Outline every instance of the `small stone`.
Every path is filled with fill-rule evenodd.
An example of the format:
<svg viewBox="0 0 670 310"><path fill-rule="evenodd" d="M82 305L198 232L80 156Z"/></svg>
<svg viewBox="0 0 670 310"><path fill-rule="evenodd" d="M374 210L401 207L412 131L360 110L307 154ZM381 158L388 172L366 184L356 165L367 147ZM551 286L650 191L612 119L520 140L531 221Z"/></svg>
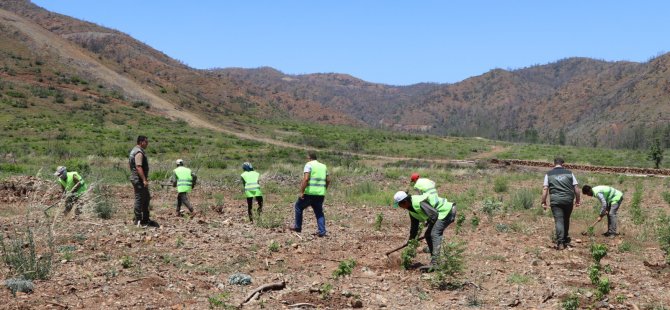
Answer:
<svg viewBox="0 0 670 310"><path fill-rule="evenodd" d="M357 299L351 301L351 307L354 308L362 308L363 306L363 304L361 300Z"/></svg>

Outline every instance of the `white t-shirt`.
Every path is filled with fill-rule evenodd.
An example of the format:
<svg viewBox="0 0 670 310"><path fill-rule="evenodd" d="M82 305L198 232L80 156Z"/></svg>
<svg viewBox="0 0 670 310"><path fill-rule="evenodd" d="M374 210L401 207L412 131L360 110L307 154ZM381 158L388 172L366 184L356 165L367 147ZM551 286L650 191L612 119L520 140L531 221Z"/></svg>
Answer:
<svg viewBox="0 0 670 310"><path fill-rule="evenodd" d="M304 173L311 173L311 171L312 167L311 167L310 163L307 163L304 167ZM327 173L326 171L326 175L329 175L328 171Z"/></svg>

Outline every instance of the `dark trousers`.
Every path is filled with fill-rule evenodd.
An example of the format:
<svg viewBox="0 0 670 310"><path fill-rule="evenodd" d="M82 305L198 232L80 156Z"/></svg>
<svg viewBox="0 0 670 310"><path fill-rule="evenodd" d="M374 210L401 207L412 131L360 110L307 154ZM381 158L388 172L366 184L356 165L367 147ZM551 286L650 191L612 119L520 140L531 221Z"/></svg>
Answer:
<svg viewBox="0 0 670 310"><path fill-rule="evenodd" d="M573 204L567 205L561 205L551 206L552 214L554 218L555 224L556 240L557 244L568 244L571 240L569 236L570 218L573 208Z"/></svg>
<svg viewBox="0 0 670 310"><path fill-rule="evenodd" d="M444 231L448 226L449 224L453 223L456 217L456 205L454 205L451 210L449 214L442 220L438 220L434 223L429 223L425 232L424 236L427 243L432 256L431 261L433 265L437 263L437 258L439 257Z"/></svg>
<svg viewBox="0 0 670 310"><path fill-rule="evenodd" d="M194 211L189 201L187 192L181 192L183 193L178 193L177 199L176 208L177 215L179 215L181 211L181 208L182 204L186 206L191 213Z"/></svg>
<svg viewBox="0 0 670 310"><path fill-rule="evenodd" d="M607 209L608 213L607 217L608 221L608 230L607 232L611 234L616 234L617 232L617 218L618 210L623 200L623 198L617 202L610 204Z"/></svg>
<svg viewBox="0 0 670 310"><path fill-rule="evenodd" d="M149 188L145 186L141 182L133 182L133 185L135 197L134 208L135 222L140 221L145 224L149 222L150 218L149 204L150 200L150 195Z"/></svg>
<svg viewBox="0 0 670 310"><path fill-rule="evenodd" d="M253 221L253 216L252 209L253 199L255 198L257 202L258 206L257 212L258 214L262 213L263 203L263 197L261 196L257 196L255 197L247 197L246 200L247 200L248 214L250 221Z"/></svg>
<svg viewBox="0 0 670 310"><path fill-rule="evenodd" d="M79 197L78 197L74 195L70 195L65 198L65 208L63 214L66 215L71 211L72 207L76 205L75 212L76 215L82 214L79 206L77 202L78 202Z"/></svg>
<svg viewBox="0 0 670 310"><path fill-rule="evenodd" d="M306 208L311 206L317 219L318 233L319 236L326 236L325 217L323 209L324 196L308 195L304 195L304 198L298 198L295 204L294 208L295 212L295 217L294 228L297 232L301 231L303 218L303 210Z"/></svg>

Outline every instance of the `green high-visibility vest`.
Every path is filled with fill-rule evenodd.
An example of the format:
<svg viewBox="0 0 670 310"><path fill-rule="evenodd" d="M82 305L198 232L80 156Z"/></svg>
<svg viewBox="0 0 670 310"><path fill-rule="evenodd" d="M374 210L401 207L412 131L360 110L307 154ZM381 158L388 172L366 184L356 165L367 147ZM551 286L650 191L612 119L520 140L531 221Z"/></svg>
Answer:
<svg viewBox="0 0 670 310"><path fill-rule="evenodd" d="M76 183L75 183L74 179L75 175L81 184L75 193L75 197L79 197L87 190L87 186L82 177L76 172L69 172L68 171L66 180L64 180L60 178L58 178L59 183L64 187L67 192L71 191L74 187Z"/></svg>
<svg viewBox="0 0 670 310"><path fill-rule="evenodd" d="M418 190L422 195L426 194L429 195L429 199L430 199L429 203L432 205L437 205L438 193L436 189L435 184L432 180L425 178L420 178L414 183L414 188Z"/></svg>
<svg viewBox="0 0 670 310"><path fill-rule="evenodd" d="M602 193L605 198L606 202L610 204L620 201L623 196L622 192L612 187L608 186L596 186L592 188L592 189L594 197L598 195L596 194Z"/></svg>
<svg viewBox="0 0 670 310"><path fill-rule="evenodd" d="M412 204L412 208L410 211L410 215L421 222L427 221L429 218L427 214L421 208L420 203L427 200L430 205L430 200L427 194L422 195L412 195L411 198ZM453 203L449 202L444 198L438 197L437 201L438 201L437 205L432 205L438 212L438 219L441 220L445 218L450 212L453 206Z"/></svg>
<svg viewBox="0 0 670 310"><path fill-rule="evenodd" d="M307 163L311 166L310 178L307 186L303 194L320 196L325 196L326 192L326 184L327 170L327 166L315 160Z"/></svg>
<svg viewBox="0 0 670 310"><path fill-rule="evenodd" d="M176 176L177 186L177 191L180 193L187 193L191 192L193 183L193 179L191 169L181 166L173 170Z"/></svg>
<svg viewBox="0 0 670 310"><path fill-rule="evenodd" d="M245 183L244 188L246 197L258 197L263 195L260 187L259 180L260 174L255 171L244 171L241 175Z"/></svg>

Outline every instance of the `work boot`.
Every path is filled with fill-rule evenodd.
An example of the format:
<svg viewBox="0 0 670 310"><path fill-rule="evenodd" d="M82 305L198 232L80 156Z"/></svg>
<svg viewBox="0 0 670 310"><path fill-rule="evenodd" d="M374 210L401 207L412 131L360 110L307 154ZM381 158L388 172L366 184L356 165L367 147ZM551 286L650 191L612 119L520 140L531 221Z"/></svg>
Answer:
<svg viewBox="0 0 670 310"><path fill-rule="evenodd" d="M431 264L427 265L425 265L418 268L419 271L423 273L430 273L434 272L435 268L435 266Z"/></svg>
<svg viewBox="0 0 670 310"><path fill-rule="evenodd" d="M297 229L293 226L288 226L287 228L291 231L298 233L302 232L300 231L302 230Z"/></svg>
<svg viewBox="0 0 670 310"><path fill-rule="evenodd" d="M160 226L157 222L153 220L149 220L147 223L148 226L159 228Z"/></svg>
<svg viewBox="0 0 670 310"><path fill-rule="evenodd" d="M147 227L147 223L140 220L136 220L138 221L135 221L136 226L139 228L145 228Z"/></svg>

